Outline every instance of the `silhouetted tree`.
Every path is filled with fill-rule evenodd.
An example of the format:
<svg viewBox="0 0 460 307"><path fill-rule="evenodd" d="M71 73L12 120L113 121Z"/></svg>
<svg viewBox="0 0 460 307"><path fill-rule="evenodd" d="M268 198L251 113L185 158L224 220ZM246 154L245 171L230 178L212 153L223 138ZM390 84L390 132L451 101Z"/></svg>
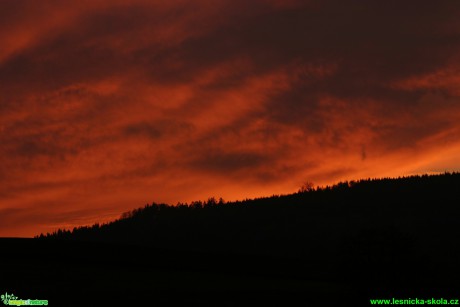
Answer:
<svg viewBox="0 0 460 307"><path fill-rule="evenodd" d="M314 191L314 184L312 182L306 181L306 183L305 181L299 189L298 192L300 193L304 193Z"/></svg>

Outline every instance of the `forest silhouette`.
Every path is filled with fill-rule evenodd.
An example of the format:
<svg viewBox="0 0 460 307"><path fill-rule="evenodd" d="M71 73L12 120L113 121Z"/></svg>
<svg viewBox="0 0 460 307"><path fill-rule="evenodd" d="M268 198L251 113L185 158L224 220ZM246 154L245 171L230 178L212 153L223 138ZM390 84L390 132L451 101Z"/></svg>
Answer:
<svg viewBox="0 0 460 307"><path fill-rule="evenodd" d="M156 298L170 303L169 291L176 293L174 302L190 302L188 298L195 297L197 305L213 305L206 299L210 293L216 294L228 306L242 306L238 295L252 293L255 300L282 306L296 296L320 306L324 297L343 299L369 298L386 295L447 295L459 286L460 232L459 226L460 208L460 173L446 173L438 175L429 175L341 182L335 185L315 188L308 184L296 193L230 202L215 198L172 206L153 203L123 214L119 219L102 225L84 226L70 230L60 229L54 232L37 236L33 241L34 246L45 246L51 251L42 251L43 271L59 263L64 268L76 266L71 273L85 281L84 275L93 271L102 276L111 276L109 272L120 272L123 281L113 286L109 277L98 282L99 290L108 293L139 290L155 294ZM169 277L157 281L157 288L147 286L157 276L175 276L175 285L168 288L165 284ZM207 280L207 273L216 276L216 283ZM178 280L190 278L191 284L183 285ZM244 282L253 280L257 280L244 287ZM203 284L195 289L193 283ZM56 257L55 253L66 256L62 258ZM56 285L50 280L50 288Z"/></svg>

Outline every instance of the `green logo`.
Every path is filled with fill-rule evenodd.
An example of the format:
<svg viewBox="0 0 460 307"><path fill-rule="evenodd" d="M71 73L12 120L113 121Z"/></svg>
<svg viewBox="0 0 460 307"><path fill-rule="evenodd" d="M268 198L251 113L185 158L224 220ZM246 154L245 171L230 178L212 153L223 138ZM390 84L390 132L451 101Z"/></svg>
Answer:
<svg viewBox="0 0 460 307"><path fill-rule="evenodd" d="M6 293L1 295L1 299L5 305L14 306L27 306L48 305L48 300L34 300L28 299L26 300L22 300L12 294L11 294Z"/></svg>

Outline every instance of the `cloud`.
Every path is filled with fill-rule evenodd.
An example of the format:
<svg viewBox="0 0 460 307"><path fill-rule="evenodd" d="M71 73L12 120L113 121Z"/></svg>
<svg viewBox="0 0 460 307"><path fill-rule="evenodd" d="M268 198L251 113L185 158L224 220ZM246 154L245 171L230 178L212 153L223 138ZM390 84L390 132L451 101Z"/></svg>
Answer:
<svg viewBox="0 0 460 307"><path fill-rule="evenodd" d="M190 133L193 129L193 125L183 122L175 122L172 120L162 120L164 121L150 122L138 122L128 125L122 129L126 137L145 137L152 140L158 139L170 135L177 137L179 135L183 133Z"/></svg>
<svg viewBox="0 0 460 307"><path fill-rule="evenodd" d="M57 225L90 223L107 214L111 216L154 200L173 203L216 195L232 199L295 191L306 180L325 185L339 180L406 174L448 166L452 171L460 168L456 158L441 159L441 153L452 157L458 146L459 82L458 56L460 45L458 1L404 1L366 2L355 0L296 1L260 0L247 2L199 0L148 1L98 0L71 3L4 1L0 4L0 39L4 44L0 51L0 210L6 210L1 235L31 235ZM22 215L24 222L12 227ZM43 211L51 218L40 220Z"/></svg>
<svg viewBox="0 0 460 307"><path fill-rule="evenodd" d="M460 93L458 89L460 84L460 67L456 67L456 65L452 63L448 68L442 69L432 72L426 74L413 76L401 81L396 81L394 87L409 91L420 91L443 92L452 96L460 96Z"/></svg>

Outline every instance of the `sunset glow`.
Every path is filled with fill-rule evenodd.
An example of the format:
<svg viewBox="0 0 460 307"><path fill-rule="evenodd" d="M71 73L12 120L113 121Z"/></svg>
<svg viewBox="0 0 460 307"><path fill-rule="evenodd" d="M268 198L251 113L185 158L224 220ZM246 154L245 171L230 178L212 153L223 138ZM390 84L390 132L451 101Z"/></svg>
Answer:
<svg viewBox="0 0 460 307"><path fill-rule="evenodd" d="M38 233L116 219L123 212L155 201L173 204L215 196L231 200L295 192L306 181L321 185L362 178L395 176L460 170L460 1L415 1L265 0L243 1L225 0L113 1L25 1L7 0L0 3L0 236L34 236Z"/></svg>

